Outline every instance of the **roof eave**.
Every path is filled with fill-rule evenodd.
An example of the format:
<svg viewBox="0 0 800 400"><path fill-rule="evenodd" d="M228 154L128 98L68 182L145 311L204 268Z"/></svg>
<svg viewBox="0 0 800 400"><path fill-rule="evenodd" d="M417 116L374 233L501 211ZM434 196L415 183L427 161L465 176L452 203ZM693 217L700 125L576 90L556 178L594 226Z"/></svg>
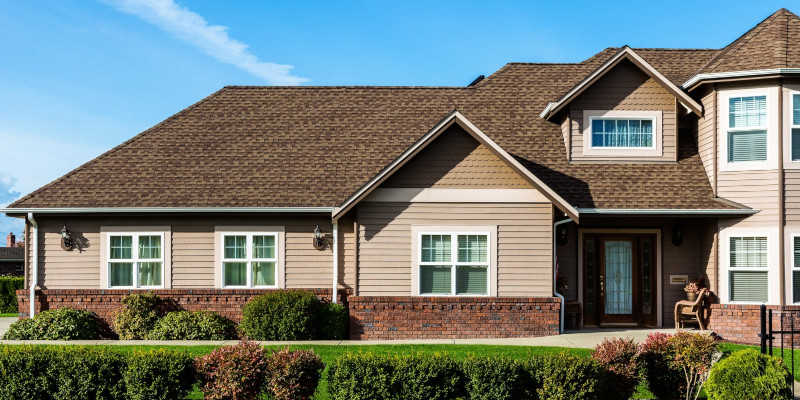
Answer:
<svg viewBox="0 0 800 400"><path fill-rule="evenodd" d="M54 208L18 208L1 208L0 213L11 214L25 214L29 213L40 214L84 214L107 213L329 213L333 211L335 207L76 207Z"/></svg>
<svg viewBox="0 0 800 400"><path fill-rule="evenodd" d="M739 71L697 74L692 77L684 83L681 87L685 90L689 91L694 89L705 81L728 79L735 78L749 78L747 77L757 78L775 75L791 75L800 74L800 68L778 68L776 69L769 69L755 70Z"/></svg>
<svg viewBox="0 0 800 400"><path fill-rule="evenodd" d="M576 208L581 215L718 215L729 215L733 216L742 215L750 215L758 213L761 210L753 209L664 209L651 209L605 208Z"/></svg>

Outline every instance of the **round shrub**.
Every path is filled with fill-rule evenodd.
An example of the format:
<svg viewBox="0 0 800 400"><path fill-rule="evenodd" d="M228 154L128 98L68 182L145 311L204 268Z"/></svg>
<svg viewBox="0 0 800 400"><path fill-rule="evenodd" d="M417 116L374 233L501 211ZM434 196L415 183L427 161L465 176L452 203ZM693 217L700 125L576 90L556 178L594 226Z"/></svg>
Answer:
<svg viewBox="0 0 800 400"><path fill-rule="evenodd" d="M255 340L307 340L315 338L315 318L320 307L320 302L313 293L302 291L277 291L255 297L243 307L243 316L240 325L240 330L249 338Z"/></svg>
<svg viewBox="0 0 800 400"><path fill-rule="evenodd" d="M349 330L349 314L347 308L341 304L337 303L324 303L319 308L317 317L318 325L318 339L337 340L347 339Z"/></svg>
<svg viewBox="0 0 800 400"><path fill-rule="evenodd" d="M606 338L598 345L592 354L592 358L600 363L606 370L606 384L609 386L605 394L614 399L627 399L631 397L635 391L639 380L639 350L637 345L632 339L612 338Z"/></svg>
<svg viewBox="0 0 800 400"><path fill-rule="evenodd" d="M553 356L543 357L541 367L538 373L542 386L537 390L540 400L556 400L577 399L594 400L603 398L604 382L604 369L598 362L591 358L561 353Z"/></svg>
<svg viewBox="0 0 800 400"><path fill-rule="evenodd" d="M206 355L197 359L195 366L201 381L205 399L214 400L232 399L251 400L258 398L268 382L268 365L269 355L267 351L254 342L242 341L234 346L226 346L218 348Z"/></svg>
<svg viewBox="0 0 800 400"><path fill-rule="evenodd" d="M99 327L96 320L92 314L86 311L64 307L58 309L41 312L32 319L21 320L11 325L8 331L2 337L7 340L90 340L99 339Z"/></svg>
<svg viewBox="0 0 800 400"><path fill-rule="evenodd" d="M273 399L278 400L303 400L311 398L316 389L325 365L318 356L309 350L302 350L290 351L288 347L273 353L267 362L268 378L267 388Z"/></svg>
<svg viewBox="0 0 800 400"><path fill-rule="evenodd" d="M155 310L158 303L158 298L156 294L149 292L145 293L136 293L123 297L121 301L123 307L115 313L113 325L114 332L118 335L120 339L146 339L149 332L157 322L158 316Z"/></svg>
<svg viewBox="0 0 800 400"><path fill-rule="evenodd" d="M658 398L663 399L674 397L676 393L684 393L686 384L683 371L672 362L673 356L673 352L669 343L670 335L656 332L649 334L644 342L639 346L642 375L647 385L648 390Z"/></svg>
<svg viewBox="0 0 800 400"><path fill-rule="evenodd" d="M792 398L791 388L792 380L787 368L781 359L761 354L752 348L735 352L726 358L715 364L711 371L705 387L709 400L739 399L746 400L780 400Z"/></svg>
<svg viewBox="0 0 800 400"><path fill-rule="evenodd" d="M127 394L126 398L130 400L172 400L184 398L192 388L195 382L195 373L193 360L187 353L160 349L145 351L135 351L128 356L128 363L123 375Z"/></svg>
<svg viewBox="0 0 800 400"><path fill-rule="evenodd" d="M147 335L148 340L224 340L236 338L234 323L216 313L208 311L177 311L171 312L157 321L153 328Z"/></svg>

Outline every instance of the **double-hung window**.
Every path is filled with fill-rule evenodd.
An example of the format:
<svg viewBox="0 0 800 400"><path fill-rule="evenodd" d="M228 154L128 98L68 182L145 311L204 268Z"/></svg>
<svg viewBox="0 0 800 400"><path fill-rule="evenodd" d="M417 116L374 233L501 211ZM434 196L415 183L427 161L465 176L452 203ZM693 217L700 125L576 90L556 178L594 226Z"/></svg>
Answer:
<svg viewBox="0 0 800 400"><path fill-rule="evenodd" d="M795 93L792 96L791 131L791 161L800 161L800 94Z"/></svg>
<svg viewBox="0 0 800 400"><path fill-rule="evenodd" d="M729 274L730 300L734 302L763 303L768 301L768 238L764 236L738 236L729 238Z"/></svg>
<svg viewBox="0 0 800 400"><path fill-rule="evenodd" d="M792 252L793 256L792 261L792 283L793 303L800 303L800 236L792 236Z"/></svg>
<svg viewBox="0 0 800 400"><path fill-rule="evenodd" d="M767 96L761 95L759 96L733 97L729 99L727 139L728 163L751 162L762 162L767 161Z"/></svg>
<svg viewBox="0 0 800 400"><path fill-rule="evenodd" d="M654 148L654 118L620 118L598 117L591 117L592 148L628 148L643 149Z"/></svg>
<svg viewBox="0 0 800 400"><path fill-rule="evenodd" d="M421 295L489 295L489 285L490 258L489 249L489 233L421 233L419 240L419 291Z"/></svg>
<svg viewBox="0 0 800 400"><path fill-rule="evenodd" d="M108 270L109 288L156 288L163 287L164 250L163 249L164 237L163 233L123 233L117 234L111 233L108 237Z"/></svg>
<svg viewBox="0 0 800 400"><path fill-rule="evenodd" d="M278 233L223 233L222 238L222 287L277 287Z"/></svg>

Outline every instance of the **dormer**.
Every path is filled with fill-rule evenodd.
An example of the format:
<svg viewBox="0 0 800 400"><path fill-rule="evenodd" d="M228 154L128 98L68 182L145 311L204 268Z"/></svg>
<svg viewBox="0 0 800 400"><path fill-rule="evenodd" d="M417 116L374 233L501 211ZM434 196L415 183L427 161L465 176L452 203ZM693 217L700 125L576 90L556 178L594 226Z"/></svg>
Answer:
<svg viewBox="0 0 800 400"><path fill-rule="evenodd" d="M626 46L554 103L550 103L540 116L545 119L561 125L569 162L613 162L617 161L658 162L677 162L678 134L678 118L687 112L702 116L702 106L660 73L631 49Z"/></svg>

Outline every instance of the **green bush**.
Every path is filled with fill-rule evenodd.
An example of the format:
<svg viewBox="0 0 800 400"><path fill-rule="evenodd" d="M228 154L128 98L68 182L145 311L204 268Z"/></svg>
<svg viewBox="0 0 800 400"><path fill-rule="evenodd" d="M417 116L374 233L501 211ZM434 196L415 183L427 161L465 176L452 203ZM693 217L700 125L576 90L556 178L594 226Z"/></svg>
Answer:
<svg viewBox="0 0 800 400"><path fill-rule="evenodd" d="M347 308L341 304L337 303L324 303L319 307L317 316L318 330L318 339L337 340L347 339L349 330L349 316Z"/></svg>
<svg viewBox="0 0 800 400"><path fill-rule="evenodd" d="M542 363L537 375L541 382L541 387L537 390L540 400L565 400L580 399L591 400L603 398L605 388L604 379L605 372L600 364L590 358L561 353L557 355L542 358Z"/></svg>
<svg viewBox="0 0 800 400"><path fill-rule="evenodd" d="M467 394L464 389L465 383L464 375L458 362L447 356L438 354L430 355L401 356L396 359L395 378L399 391L399 398L415 400L444 400L463 397Z"/></svg>
<svg viewBox="0 0 800 400"><path fill-rule="evenodd" d="M781 359L761 354L752 348L735 352L726 358L715 364L711 371L705 387L709 400L725 400L730 399L753 400L776 400L791 399L792 380L788 370Z"/></svg>
<svg viewBox="0 0 800 400"><path fill-rule="evenodd" d="M370 353L348 353L338 358L329 366L327 374L328 386L332 400L369 400L394 399L398 397L398 390L395 378L396 359L387 356Z"/></svg>
<svg viewBox="0 0 800 400"><path fill-rule="evenodd" d="M158 298L156 294L149 292L145 293L136 293L123 297L121 301L123 307L115 313L113 325L114 332L118 335L120 339L146 339L147 335L157 322L158 316L155 310L158 303Z"/></svg>
<svg viewBox="0 0 800 400"><path fill-rule="evenodd" d="M268 377L267 389L274 400L305 400L310 398L316 390L322 371L325 366L320 357L309 350L300 350L292 351L288 348L272 353L267 363Z"/></svg>
<svg viewBox="0 0 800 400"><path fill-rule="evenodd" d="M57 400L112 400L124 398L125 392L125 386L123 376L127 360L124 355L107 347L71 347L62 349L56 353L61 353L56 365L58 370L57 379L57 390L53 394L53 398Z"/></svg>
<svg viewBox="0 0 800 400"><path fill-rule="evenodd" d="M236 337L235 326L232 321L225 318L214 312L206 311L178 311L171 312L157 321L152 330L148 332L147 337L150 340L222 340L233 339Z"/></svg>
<svg viewBox="0 0 800 400"><path fill-rule="evenodd" d="M498 399L518 399L525 395L523 383L526 379L526 372L519 363L510 358L500 357L482 358L470 358L463 361L462 365L466 380L466 389L470 399L483 399L487 400Z"/></svg>
<svg viewBox="0 0 800 400"><path fill-rule="evenodd" d="M315 338L316 328L315 320L320 306L320 302L313 293L302 291L276 291L252 298L243 308L243 316L240 326L241 331L253 340L306 340Z"/></svg>
<svg viewBox="0 0 800 400"><path fill-rule="evenodd" d="M16 290L24 289L24 277L4 276L0 276L0 313L18 313L18 306Z"/></svg>
<svg viewBox="0 0 800 400"><path fill-rule="evenodd" d="M192 358L187 353L160 349L145 351L135 351L128 356L128 364L123 374L128 400L172 400L184 398L192 388L195 381L195 372Z"/></svg>
<svg viewBox="0 0 800 400"><path fill-rule="evenodd" d="M21 346L1 345L0 352L0 397L5 400L53 400L53 393L57 392L57 379L54 379L58 371L55 364L60 358L56 347L23 345Z"/></svg>
<svg viewBox="0 0 800 400"><path fill-rule="evenodd" d="M11 325L2 338L6 340L91 340L100 338L98 322L93 315L86 311L63 307L58 309L41 312L32 319L18 321Z"/></svg>

